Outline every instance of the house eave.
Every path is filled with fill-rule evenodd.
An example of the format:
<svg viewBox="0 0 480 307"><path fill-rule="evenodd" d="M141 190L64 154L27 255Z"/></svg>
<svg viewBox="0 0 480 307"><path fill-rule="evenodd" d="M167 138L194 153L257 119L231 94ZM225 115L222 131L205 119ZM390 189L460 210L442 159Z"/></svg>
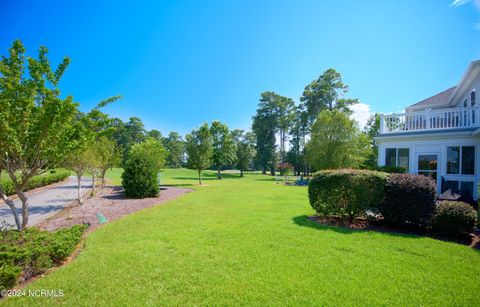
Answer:
<svg viewBox="0 0 480 307"><path fill-rule="evenodd" d="M474 79L479 72L480 74L480 60L474 60L476 61L472 61L466 71L462 77L462 78L454 90L448 101L448 105L452 107L455 106L459 99L459 95L462 94Z"/></svg>

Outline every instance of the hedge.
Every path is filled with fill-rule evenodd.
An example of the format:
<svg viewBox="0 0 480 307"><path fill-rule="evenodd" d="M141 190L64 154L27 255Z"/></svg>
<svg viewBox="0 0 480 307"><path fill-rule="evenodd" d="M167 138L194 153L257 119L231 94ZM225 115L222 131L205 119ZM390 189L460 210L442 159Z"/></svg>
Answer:
<svg viewBox="0 0 480 307"><path fill-rule="evenodd" d="M434 180L426 176L411 174L391 174L386 181L384 191L384 199L379 208L385 222L392 226L404 228L421 229L425 228L434 212L436 200L436 185Z"/></svg>
<svg viewBox="0 0 480 307"><path fill-rule="evenodd" d="M356 217L364 215L366 210L371 210L376 211L383 198L384 187L388 174L380 172L367 170L339 169L341 170L325 170L315 173L309 183L308 190L310 204L319 216L337 216L341 218L348 218L352 220Z"/></svg>
<svg viewBox="0 0 480 307"><path fill-rule="evenodd" d="M34 227L25 229L20 231L9 229L4 229L0 231L0 291L14 287L17 283L20 277L24 280L43 273L52 267L58 265L73 253L88 225L74 225L73 227L61 229L55 232L44 231Z"/></svg>
<svg viewBox="0 0 480 307"><path fill-rule="evenodd" d="M36 176L30 179L29 184L26 191L41 187L58 182L62 181L70 176L70 172L66 170L62 170L60 171L56 171ZM5 192L8 196L11 195L16 194L12 181L9 179L5 179L1 181L0 180L0 184L3 188Z"/></svg>
<svg viewBox="0 0 480 307"><path fill-rule="evenodd" d="M431 221L431 228L433 232L442 235L456 235L468 233L472 232L476 221L477 213L472 207L472 206L466 203L454 201L440 201L437 205Z"/></svg>

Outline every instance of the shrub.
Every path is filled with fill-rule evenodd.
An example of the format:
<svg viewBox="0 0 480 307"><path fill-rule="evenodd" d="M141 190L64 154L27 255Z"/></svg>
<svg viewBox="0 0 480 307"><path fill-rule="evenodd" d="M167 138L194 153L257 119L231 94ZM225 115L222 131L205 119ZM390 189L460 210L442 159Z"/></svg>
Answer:
<svg viewBox="0 0 480 307"><path fill-rule="evenodd" d="M457 235L463 233L469 233L472 231L476 221L477 213L472 207L472 206L466 203L454 201L440 201L437 205L431 221L431 229L436 233L444 235Z"/></svg>
<svg viewBox="0 0 480 307"><path fill-rule="evenodd" d="M26 279L44 272L53 266L59 264L69 256L75 249L87 227L86 225L76 225L69 228L65 228L54 232L43 231L36 228L27 228L21 231L9 229L0 231L0 290L9 289L15 286L20 276Z"/></svg>
<svg viewBox="0 0 480 307"><path fill-rule="evenodd" d="M385 181L388 175L380 172L364 170L342 169L338 170L326 170L315 173L309 183L308 189L310 204L319 216L329 216L334 215L343 218L347 217L352 220L354 218L363 215L367 209L375 211L382 201Z"/></svg>
<svg viewBox="0 0 480 307"><path fill-rule="evenodd" d="M388 173L406 173L406 169L404 167L394 166L380 166L375 168L376 170Z"/></svg>
<svg viewBox="0 0 480 307"><path fill-rule="evenodd" d="M277 169L280 173L281 176L286 176L292 173L293 173L294 168L290 163L286 162L282 163L280 163L277 165Z"/></svg>
<svg viewBox="0 0 480 307"><path fill-rule="evenodd" d="M158 177L155 165L147 156L141 155L134 155L132 153L126 163L122 177L122 184L124 188L125 194L128 197L133 198L156 197L159 193Z"/></svg>
<svg viewBox="0 0 480 307"><path fill-rule="evenodd" d="M434 180L426 176L410 174L391 174L386 181L384 192L385 197L380 207L380 212L383 216L385 221L393 226L420 229L426 227L435 209L436 195L436 185Z"/></svg>
<svg viewBox="0 0 480 307"><path fill-rule="evenodd" d="M48 173L37 176L31 178L27 187L26 191L29 190L41 187L58 182L62 181L70 176L70 172L65 170L60 171L56 171L52 173L52 170ZM10 179L5 179L0 182L4 190L7 195L11 195L15 194L14 186Z"/></svg>

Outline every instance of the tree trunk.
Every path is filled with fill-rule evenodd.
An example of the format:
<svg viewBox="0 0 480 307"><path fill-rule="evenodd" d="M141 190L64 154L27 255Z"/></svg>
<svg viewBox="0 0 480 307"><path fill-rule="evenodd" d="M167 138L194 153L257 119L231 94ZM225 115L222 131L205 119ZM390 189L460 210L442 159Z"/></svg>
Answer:
<svg viewBox="0 0 480 307"><path fill-rule="evenodd" d="M22 229L22 225L21 225L17 210L16 209L15 205L12 199L9 198L0 187L0 196L3 200L10 208L12 211L17 229L20 230Z"/></svg>
<svg viewBox="0 0 480 307"><path fill-rule="evenodd" d="M105 184L105 178L107 169L103 170L102 169L101 178L101 186L103 187Z"/></svg>
<svg viewBox="0 0 480 307"><path fill-rule="evenodd" d="M217 167L217 179L222 179L221 171L221 167Z"/></svg>
<svg viewBox="0 0 480 307"><path fill-rule="evenodd" d="M240 177L241 177L245 176L243 175L243 171L241 168L240 173Z"/></svg>
<svg viewBox="0 0 480 307"><path fill-rule="evenodd" d="M92 195L95 195L96 193L96 186L95 177L95 173L96 172L92 171Z"/></svg>
<svg viewBox="0 0 480 307"><path fill-rule="evenodd" d="M271 176L275 176L276 175L275 172L275 167L272 163L271 169L270 167L270 172Z"/></svg>
<svg viewBox="0 0 480 307"><path fill-rule="evenodd" d="M199 185L202 185L201 174L201 170L198 170Z"/></svg>
<svg viewBox="0 0 480 307"><path fill-rule="evenodd" d="M28 224L29 211L28 208L29 204L27 196L24 193L24 192L19 189L16 189L17 196L19 197L22 203L22 229L26 228Z"/></svg>
<svg viewBox="0 0 480 307"><path fill-rule="evenodd" d="M82 174L77 174L77 184L78 182L77 186L78 200L80 204L81 205L82 205L84 201L83 200L82 192L81 189L82 189L81 184L81 178Z"/></svg>
<svg viewBox="0 0 480 307"><path fill-rule="evenodd" d="M262 175L266 175L266 168L264 167L262 167Z"/></svg>

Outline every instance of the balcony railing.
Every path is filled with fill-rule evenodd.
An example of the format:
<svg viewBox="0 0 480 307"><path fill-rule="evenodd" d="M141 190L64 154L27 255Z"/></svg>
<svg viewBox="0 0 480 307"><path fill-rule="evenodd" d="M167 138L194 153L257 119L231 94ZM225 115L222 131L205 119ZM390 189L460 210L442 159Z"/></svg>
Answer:
<svg viewBox="0 0 480 307"><path fill-rule="evenodd" d="M427 131L460 128L471 128L480 127L480 105L472 107L453 108L430 110L415 112L409 112L397 114L380 115L380 133L383 134L408 132L421 131Z"/></svg>

